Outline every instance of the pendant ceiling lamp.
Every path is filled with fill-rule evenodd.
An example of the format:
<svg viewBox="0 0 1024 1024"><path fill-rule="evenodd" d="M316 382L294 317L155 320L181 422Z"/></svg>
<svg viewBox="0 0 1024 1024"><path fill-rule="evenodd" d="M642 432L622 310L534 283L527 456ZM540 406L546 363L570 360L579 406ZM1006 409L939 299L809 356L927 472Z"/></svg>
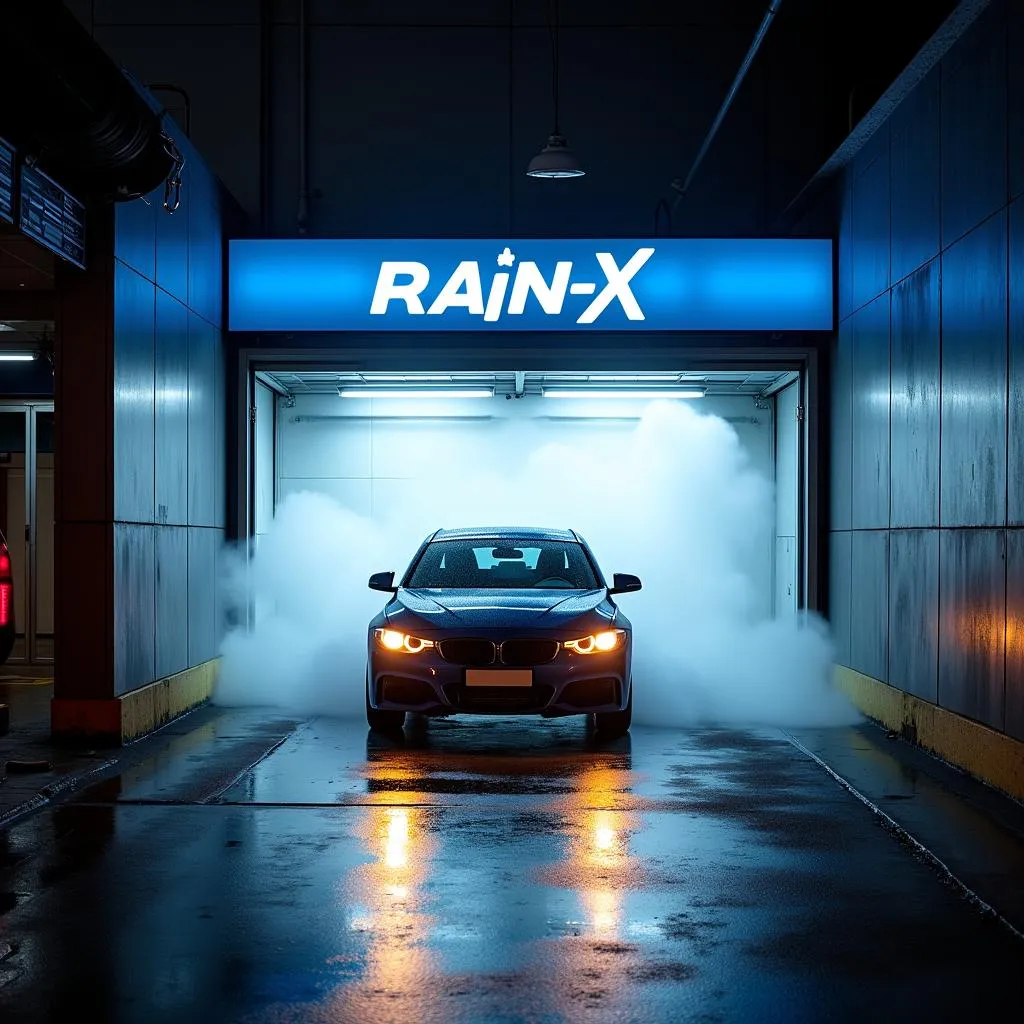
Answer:
<svg viewBox="0 0 1024 1024"><path fill-rule="evenodd" d="M550 0L548 23L552 54L552 84L554 111L554 128L541 152L531 160L526 173L529 177L540 178L564 178L581 177L586 173L569 147L566 139L559 129L559 79L558 0Z"/></svg>

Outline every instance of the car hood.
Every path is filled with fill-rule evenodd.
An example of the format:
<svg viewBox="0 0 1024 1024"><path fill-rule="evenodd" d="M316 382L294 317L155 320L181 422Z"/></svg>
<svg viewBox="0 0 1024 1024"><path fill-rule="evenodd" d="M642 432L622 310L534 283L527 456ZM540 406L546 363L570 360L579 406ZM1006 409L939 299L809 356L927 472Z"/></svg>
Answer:
<svg viewBox="0 0 1024 1024"><path fill-rule="evenodd" d="M492 590L486 591L401 589L387 608L387 620L397 627L411 628L414 623L422 628L441 630L457 629L478 630L513 628L546 630L560 628L582 619L595 620L596 626L614 619L616 608L608 599L607 591L602 588L586 591L538 590Z"/></svg>

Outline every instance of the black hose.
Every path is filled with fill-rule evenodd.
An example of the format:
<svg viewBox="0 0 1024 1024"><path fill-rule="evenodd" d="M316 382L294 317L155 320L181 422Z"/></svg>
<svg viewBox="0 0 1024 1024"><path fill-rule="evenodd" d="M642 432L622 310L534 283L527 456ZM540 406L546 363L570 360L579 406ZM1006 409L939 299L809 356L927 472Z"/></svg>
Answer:
<svg viewBox="0 0 1024 1024"><path fill-rule="evenodd" d="M37 0L33 3L12 5L4 11L4 57L0 64L0 94L19 97L0 111L0 132L63 184L86 194L104 194L115 198L148 193L163 182L175 165L156 113L65 6L52 0Z"/></svg>

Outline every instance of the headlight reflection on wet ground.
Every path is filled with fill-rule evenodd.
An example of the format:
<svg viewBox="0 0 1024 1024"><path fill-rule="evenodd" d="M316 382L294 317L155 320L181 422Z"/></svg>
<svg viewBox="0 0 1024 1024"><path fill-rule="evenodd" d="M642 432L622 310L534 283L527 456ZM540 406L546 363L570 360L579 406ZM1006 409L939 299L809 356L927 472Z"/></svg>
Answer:
<svg viewBox="0 0 1024 1024"><path fill-rule="evenodd" d="M553 864L538 865L538 882L573 895L579 910L574 919L564 923L569 934L589 935L611 938L619 935L623 928L623 902L628 889L636 883L640 870L639 861L629 852L630 835L641 827L638 814L628 809L632 801L629 790L633 778L627 758L605 758L580 763L573 791L552 801L549 809L565 822L561 845L563 856Z"/></svg>
<svg viewBox="0 0 1024 1024"><path fill-rule="evenodd" d="M349 928L365 939L362 975L334 991L326 1003L343 1020L407 1021L432 1019L429 977L438 970L429 941L434 919L423 911L423 882L429 875L434 844L427 827L425 807L369 805L359 810L359 836L368 860L351 871L341 884L341 900L350 902Z"/></svg>

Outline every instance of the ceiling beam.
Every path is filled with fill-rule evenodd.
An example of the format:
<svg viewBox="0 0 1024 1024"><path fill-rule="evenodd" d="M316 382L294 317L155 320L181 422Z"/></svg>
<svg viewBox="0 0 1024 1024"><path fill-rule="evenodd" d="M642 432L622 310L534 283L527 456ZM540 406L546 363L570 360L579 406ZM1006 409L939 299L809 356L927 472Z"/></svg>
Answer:
<svg viewBox="0 0 1024 1024"><path fill-rule="evenodd" d="M55 292L50 290L17 289L19 290L0 290L0 321L53 321L55 317Z"/></svg>

